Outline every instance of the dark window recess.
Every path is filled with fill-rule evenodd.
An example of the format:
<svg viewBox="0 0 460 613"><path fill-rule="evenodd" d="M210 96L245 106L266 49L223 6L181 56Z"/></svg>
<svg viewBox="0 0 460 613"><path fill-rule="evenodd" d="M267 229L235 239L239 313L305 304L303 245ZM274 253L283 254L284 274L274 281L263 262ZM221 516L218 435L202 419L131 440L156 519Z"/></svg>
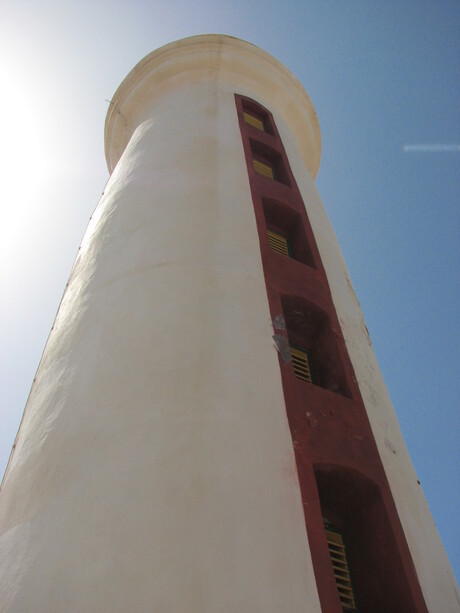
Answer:
<svg viewBox="0 0 460 613"><path fill-rule="evenodd" d="M273 179L289 186L290 185L287 172L283 162L282 156L277 152L271 148L257 141L250 139L250 145L252 154L254 170L259 174Z"/></svg>
<svg viewBox="0 0 460 613"><path fill-rule="evenodd" d="M303 224L300 215L288 206L272 200L263 199L263 207L267 230L276 233L285 238L287 244L288 254L284 254L294 259L309 266L314 267L313 257L309 246ZM269 233L269 246L276 251L271 242Z"/></svg>
<svg viewBox="0 0 460 613"><path fill-rule="evenodd" d="M337 548L329 542L333 539L328 537L328 547L332 562L332 569L344 611L357 611L364 613L415 613L412 596L402 564L398 548L379 488L376 484L357 471L336 466L320 466L315 466L315 474L322 514L328 531L332 525L336 534L340 534L344 548L340 555L341 544ZM345 595L350 595L351 588L356 609L351 607L351 600L345 607ZM350 579L349 584L346 573L339 570L345 564L339 562L340 556L346 562Z"/></svg>
<svg viewBox="0 0 460 613"><path fill-rule="evenodd" d="M313 383L330 391L350 397L350 393L346 383L345 377L337 346L336 338L332 332L329 320L325 313L313 305L296 296L283 296L281 300L287 329L290 346L299 348L307 354Z"/></svg>
<svg viewBox="0 0 460 613"><path fill-rule="evenodd" d="M243 117L245 122L249 125L257 129L265 132L273 136L274 132L272 122L268 112L262 107L254 101L247 99L242 99Z"/></svg>
<svg viewBox="0 0 460 613"><path fill-rule="evenodd" d="M315 306L296 296L283 296L281 300L289 341L290 347L299 347L308 354L309 365L313 374L312 383L331 391L350 397L350 392L347 386L337 346L337 340L331 330L329 319L326 314Z"/></svg>

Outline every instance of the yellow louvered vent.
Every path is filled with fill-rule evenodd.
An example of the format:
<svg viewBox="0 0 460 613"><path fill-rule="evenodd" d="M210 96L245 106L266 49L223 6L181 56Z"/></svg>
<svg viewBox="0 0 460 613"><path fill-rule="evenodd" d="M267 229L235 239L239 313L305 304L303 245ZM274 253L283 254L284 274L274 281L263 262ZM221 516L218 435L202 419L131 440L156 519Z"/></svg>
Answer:
<svg viewBox="0 0 460 613"><path fill-rule="evenodd" d="M290 346L290 350L291 354L294 371L296 377L302 380L312 383L312 379L311 370L309 359L307 352L294 347Z"/></svg>
<svg viewBox="0 0 460 613"><path fill-rule="evenodd" d="M244 121L248 124L262 131L265 131L264 124L262 120L246 112L244 112Z"/></svg>
<svg viewBox="0 0 460 613"><path fill-rule="evenodd" d="M287 256L289 256L289 248L287 239L282 235L268 229L268 241L269 245L272 250Z"/></svg>
<svg viewBox="0 0 460 613"><path fill-rule="evenodd" d="M253 158L253 164L255 171L259 174L269 178L274 179L274 176L273 167L267 164Z"/></svg>
<svg viewBox="0 0 460 613"><path fill-rule="evenodd" d="M342 607L344 611L356 611L356 606L351 581L346 552L342 537L338 532L326 529L327 540L335 577L337 587L339 594Z"/></svg>

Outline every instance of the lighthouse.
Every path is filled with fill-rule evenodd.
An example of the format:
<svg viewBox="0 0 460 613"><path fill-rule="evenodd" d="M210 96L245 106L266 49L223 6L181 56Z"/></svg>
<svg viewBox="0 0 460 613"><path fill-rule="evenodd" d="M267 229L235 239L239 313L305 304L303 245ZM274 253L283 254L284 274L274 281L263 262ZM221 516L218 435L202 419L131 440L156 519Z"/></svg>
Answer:
<svg viewBox="0 0 460 613"><path fill-rule="evenodd" d="M454 577L408 454L376 360L350 276L314 182L320 165L321 139L315 108L299 81L273 57L249 43L224 35L203 35L174 42L151 53L130 72L111 99L105 126L105 150L110 177L83 239L41 360L0 492L0 611L14 612L257 613L381 613L449 613L460 610Z"/></svg>

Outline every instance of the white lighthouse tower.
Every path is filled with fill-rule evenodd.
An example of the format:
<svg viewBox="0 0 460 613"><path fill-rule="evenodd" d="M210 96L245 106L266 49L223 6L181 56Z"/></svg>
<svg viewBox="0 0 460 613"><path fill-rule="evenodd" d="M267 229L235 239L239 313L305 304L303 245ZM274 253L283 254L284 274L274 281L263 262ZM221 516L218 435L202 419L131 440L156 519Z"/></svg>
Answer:
<svg viewBox="0 0 460 613"><path fill-rule="evenodd" d="M10 613L225 613L414 612L451 613L460 609L455 580L409 458L373 352L343 258L314 183L320 160L320 130L314 107L298 80L274 58L253 45L227 36L209 35L184 39L152 52L128 74L111 101L105 128L106 157L111 177L84 237L34 382L0 494L0 610Z"/></svg>

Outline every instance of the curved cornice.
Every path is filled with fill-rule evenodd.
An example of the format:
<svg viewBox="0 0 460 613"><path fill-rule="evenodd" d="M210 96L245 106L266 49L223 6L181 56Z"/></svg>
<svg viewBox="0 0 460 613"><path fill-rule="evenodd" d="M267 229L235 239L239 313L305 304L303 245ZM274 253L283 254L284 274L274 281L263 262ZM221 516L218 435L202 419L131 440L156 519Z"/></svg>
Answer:
<svg viewBox="0 0 460 613"><path fill-rule="evenodd" d="M149 110L155 105L155 100L170 88L180 86L181 80L217 79L234 83L236 93L244 93L253 97L269 108L275 116L279 114L291 128L306 166L314 179L319 169L321 150L321 137L319 124L315 109L307 93L296 77L274 57L256 46L242 40L226 35L210 34L186 38L166 45L152 52L139 62L123 81L112 98L105 122L105 151L109 172L112 172L137 126L147 118Z"/></svg>

